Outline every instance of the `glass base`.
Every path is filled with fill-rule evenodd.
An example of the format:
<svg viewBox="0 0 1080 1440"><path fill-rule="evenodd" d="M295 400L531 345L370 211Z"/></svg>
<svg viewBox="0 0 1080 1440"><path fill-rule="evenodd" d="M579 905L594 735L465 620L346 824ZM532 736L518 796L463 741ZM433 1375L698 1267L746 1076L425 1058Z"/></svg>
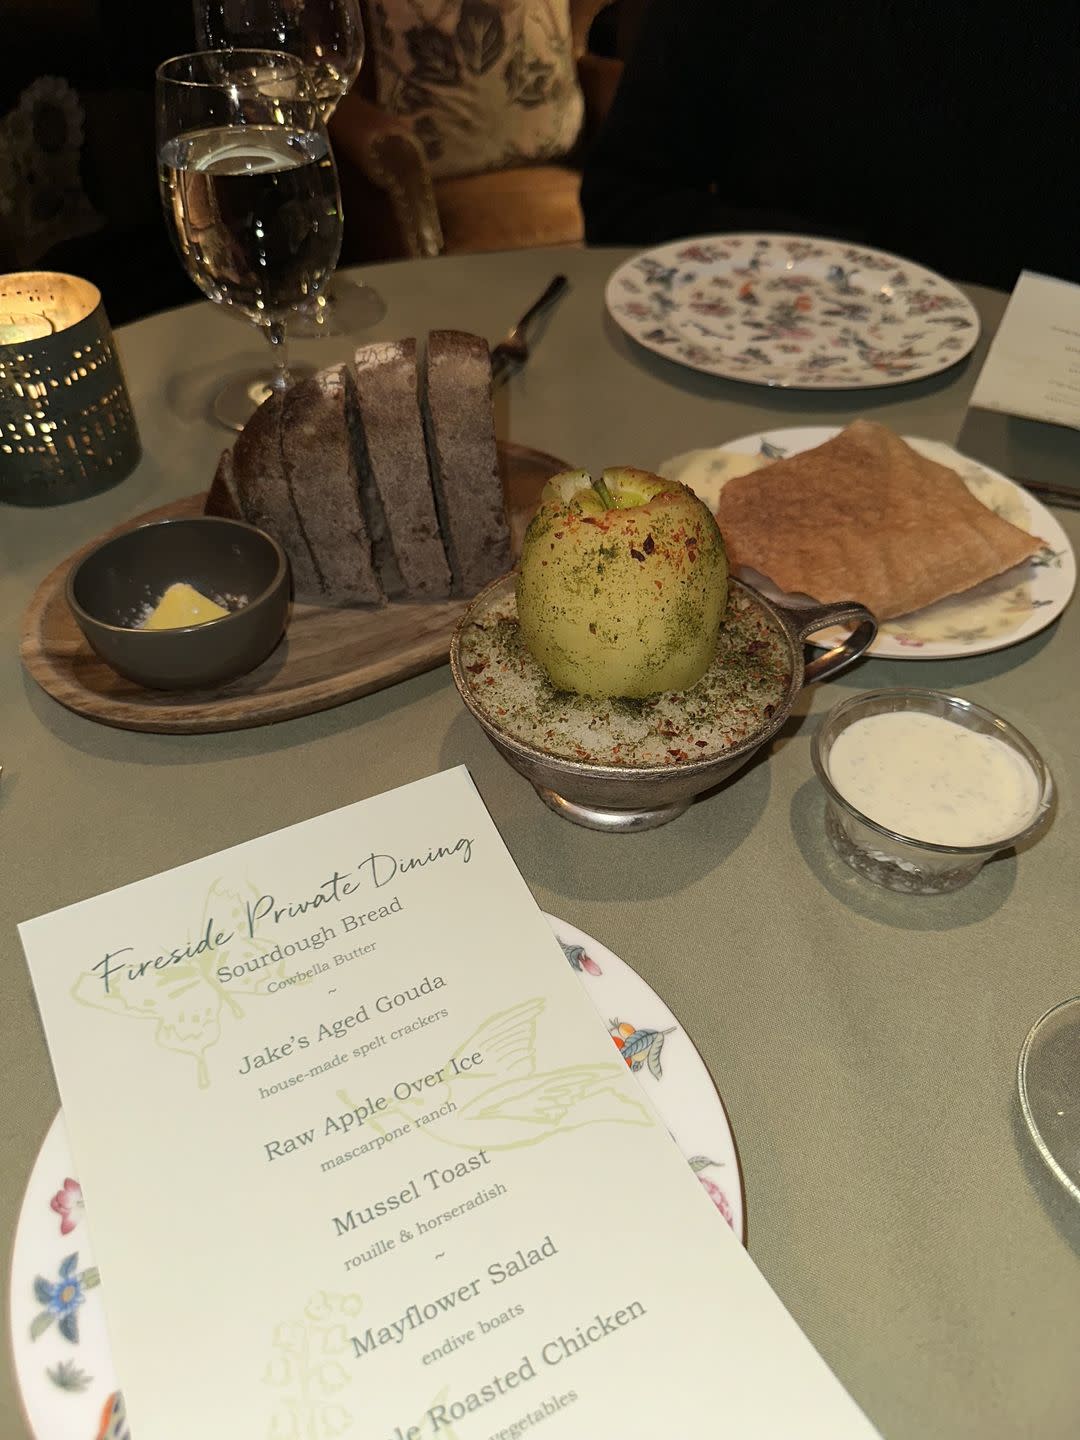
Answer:
<svg viewBox="0 0 1080 1440"><path fill-rule="evenodd" d="M257 409L270 394L273 373L267 369L242 373L231 378L213 399L211 407L214 418L226 428L237 431L241 430ZM289 363L289 376L294 381L307 378L316 373L315 366Z"/></svg>
<svg viewBox="0 0 1080 1440"><path fill-rule="evenodd" d="M352 335L375 324L386 315L386 304L372 287L358 280L334 276L326 293L308 305L294 308L289 321L288 331L290 338L304 339Z"/></svg>
<svg viewBox="0 0 1080 1440"><path fill-rule="evenodd" d="M961 888L974 878L993 851L979 852L976 857L964 859L957 855L932 853L912 843L891 854L881 848L886 842L874 832L840 810L831 799L826 799L825 828L828 839L841 859L863 878L893 891L914 895L939 895Z"/></svg>
<svg viewBox="0 0 1080 1440"><path fill-rule="evenodd" d="M1018 1087L1024 1119L1040 1154L1048 1167L1074 1199L1080 1200L1080 1034L1080 998L1073 998L1052 1008L1033 1026L1024 1043L1018 1064Z"/></svg>

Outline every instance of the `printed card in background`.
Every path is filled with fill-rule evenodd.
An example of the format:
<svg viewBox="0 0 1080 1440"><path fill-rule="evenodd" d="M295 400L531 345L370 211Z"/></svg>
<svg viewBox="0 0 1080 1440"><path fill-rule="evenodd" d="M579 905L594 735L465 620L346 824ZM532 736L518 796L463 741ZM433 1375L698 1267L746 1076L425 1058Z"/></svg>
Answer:
<svg viewBox="0 0 1080 1440"><path fill-rule="evenodd" d="M1025 270L1019 278L979 376L970 402L972 407L1080 429L1080 286Z"/></svg>

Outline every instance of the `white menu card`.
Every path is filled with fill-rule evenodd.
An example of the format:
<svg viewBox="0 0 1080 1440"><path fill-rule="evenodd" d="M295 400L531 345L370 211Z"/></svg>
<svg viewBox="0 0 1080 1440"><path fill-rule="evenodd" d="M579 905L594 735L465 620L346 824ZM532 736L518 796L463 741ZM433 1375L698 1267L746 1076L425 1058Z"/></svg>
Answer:
<svg viewBox="0 0 1080 1440"><path fill-rule="evenodd" d="M20 928L50 1047L101 1274L112 1346L135 1440L282 1440L341 1435L366 1440L516 1440L538 1428L545 1440L601 1436L867 1437L875 1433L754 1268L645 1100L520 877L465 770L458 768L33 920Z"/></svg>
<svg viewBox="0 0 1080 1440"><path fill-rule="evenodd" d="M1018 280L977 381L970 402L974 407L1080 429L1080 285L1025 270Z"/></svg>

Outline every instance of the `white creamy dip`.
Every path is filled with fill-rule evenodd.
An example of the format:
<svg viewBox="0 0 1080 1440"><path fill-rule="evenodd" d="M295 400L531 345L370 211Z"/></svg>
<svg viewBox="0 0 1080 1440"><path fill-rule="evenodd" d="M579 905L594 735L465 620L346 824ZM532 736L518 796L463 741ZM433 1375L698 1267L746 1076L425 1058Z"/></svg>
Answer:
<svg viewBox="0 0 1080 1440"><path fill-rule="evenodd" d="M835 739L828 757L828 773L837 791L862 814L897 834L935 844L961 846L989 844L1016 834L1034 817L1039 801L1038 777L1024 759L1001 739L975 732L937 716L912 712L894 712L869 716L853 722Z"/></svg>

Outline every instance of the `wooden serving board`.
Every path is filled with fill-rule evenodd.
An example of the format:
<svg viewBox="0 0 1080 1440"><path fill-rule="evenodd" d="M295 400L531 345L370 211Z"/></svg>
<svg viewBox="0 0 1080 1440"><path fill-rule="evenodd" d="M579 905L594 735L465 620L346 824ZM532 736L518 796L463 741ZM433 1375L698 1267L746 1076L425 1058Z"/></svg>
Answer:
<svg viewBox="0 0 1080 1440"><path fill-rule="evenodd" d="M335 609L294 603L285 637L267 660L249 674L213 690L170 692L146 690L117 674L90 650L66 602L65 587L69 571L104 535L67 558L41 582L24 615L20 644L21 663L42 689L67 708L94 720L119 728L158 733L205 733L259 726L323 710L383 688L447 662L450 638L467 602L459 600L430 604L392 604L380 609ZM499 459L515 556L545 480L565 466L561 460L521 446L499 443ZM113 534L153 520L200 515L206 495L200 493L152 510L117 527Z"/></svg>

